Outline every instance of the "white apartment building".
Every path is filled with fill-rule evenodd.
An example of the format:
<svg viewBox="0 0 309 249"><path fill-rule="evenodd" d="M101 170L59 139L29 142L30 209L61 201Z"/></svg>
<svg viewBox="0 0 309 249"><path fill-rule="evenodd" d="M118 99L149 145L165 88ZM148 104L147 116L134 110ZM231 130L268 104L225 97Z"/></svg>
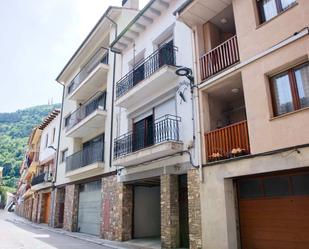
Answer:
<svg viewBox="0 0 309 249"><path fill-rule="evenodd" d="M125 217L132 239L149 238L157 238L163 248L189 247L189 241L195 241L194 222L188 223L188 217L196 212L194 205L189 207L188 199L192 199L195 190L193 185L188 188L188 182L199 181L196 172L187 175L188 171L198 166L198 156L196 148L195 121L192 82L187 78L176 74L177 68L186 67L189 73L193 65L191 37L191 30L184 24L177 21L173 13L184 1L153 0L148 3L118 36L111 44L111 50L120 55L120 63L116 68L115 105L114 144L113 165L118 169L118 182L123 183L128 189L126 201L126 206L129 211Z"/></svg>
<svg viewBox="0 0 309 249"><path fill-rule="evenodd" d="M199 205L192 201L198 190L194 183L199 180L196 170L190 170L198 166L198 154L196 148L195 120L191 70L193 63L190 29L176 19L173 13L184 1L152 0L139 12L139 0L126 0L121 7L109 7L57 78L58 82L64 86L64 92L57 172L55 184L53 214L53 226L75 231L99 236L105 239L122 241L145 238L155 245L160 245L164 248L188 247L191 242L200 239L196 234L194 213L199 212ZM188 77L176 75L185 71L189 73ZM186 67L181 72L177 69Z"/></svg>
<svg viewBox="0 0 309 249"><path fill-rule="evenodd" d="M57 78L58 82L64 86L63 112L61 125L58 164L57 168L55 197L53 212L53 225L72 231L77 231L102 236L101 228L102 222L102 179L115 176L115 171L110 162L110 149L112 145L111 132L113 112L113 83L115 79L114 70L116 55L110 52L109 45L131 20L136 14L138 10L138 1L128 1L121 7L109 7L69 61Z"/></svg>

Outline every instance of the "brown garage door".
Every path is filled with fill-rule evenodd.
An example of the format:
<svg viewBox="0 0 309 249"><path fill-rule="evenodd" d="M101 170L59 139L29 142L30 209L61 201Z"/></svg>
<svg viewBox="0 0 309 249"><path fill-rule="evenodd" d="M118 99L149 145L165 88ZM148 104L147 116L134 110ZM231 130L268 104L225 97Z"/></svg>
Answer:
<svg viewBox="0 0 309 249"><path fill-rule="evenodd" d="M239 207L240 225L242 249L300 249L309 248L309 173L303 174L273 176L258 178L243 179L238 181L239 197Z"/></svg>

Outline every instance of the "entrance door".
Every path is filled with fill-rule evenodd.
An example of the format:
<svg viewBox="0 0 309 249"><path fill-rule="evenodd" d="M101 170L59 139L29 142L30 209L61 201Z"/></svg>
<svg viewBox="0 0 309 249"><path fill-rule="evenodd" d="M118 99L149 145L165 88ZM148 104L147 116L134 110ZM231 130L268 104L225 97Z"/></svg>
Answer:
<svg viewBox="0 0 309 249"><path fill-rule="evenodd" d="M239 207L240 225L242 249L296 249L309 248L309 173L303 174L296 174L244 179L238 181L239 199Z"/></svg>
<svg viewBox="0 0 309 249"><path fill-rule="evenodd" d="M100 236L101 212L101 182L99 181L89 183L80 185L79 201L78 218L78 231L84 233Z"/></svg>
<svg viewBox="0 0 309 249"><path fill-rule="evenodd" d="M188 210L188 196L187 179L187 175L180 175L179 178L179 211L180 231L180 244L181 248L189 248L189 232L188 215L189 211Z"/></svg>
<svg viewBox="0 0 309 249"><path fill-rule="evenodd" d="M160 186L134 186L134 227L133 225L134 231L134 238L157 237L159 238L161 233L161 222L160 214L161 216L160 207Z"/></svg>
<svg viewBox="0 0 309 249"><path fill-rule="evenodd" d="M44 223L48 224L49 222L50 209L51 199L51 195L50 193L46 193L45 195L44 193L45 203L45 208L44 219Z"/></svg>

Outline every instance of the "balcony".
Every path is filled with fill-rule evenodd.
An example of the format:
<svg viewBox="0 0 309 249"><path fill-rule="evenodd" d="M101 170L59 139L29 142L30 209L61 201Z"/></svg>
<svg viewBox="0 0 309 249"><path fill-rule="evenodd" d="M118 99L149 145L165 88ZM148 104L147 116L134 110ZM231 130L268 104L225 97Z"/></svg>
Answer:
<svg viewBox="0 0 309 249"><path fill-rule="evenodd" d="M42 189L47 188L52 186L52 183L53 177L51 173L46 173L46 172L32 178L31 185L31 190L36 191Z"/></svg>
<svg viewBox="0 0 309 249"><path fill-rule="evenodd" d="M250 153L249 139L248 132L246 109L241 73L237 73L202 91L207 97L204 101L203 105L206 106L205 110L205 114L208 118L204 120L205 134L205 147L206 157L208 162L217 161L245 155Z"/></svg>
<svg viewBox="0 0 309 249"><path fill-rule="evenodd" d="M79 72L74 78L71 82L68 87L67 93L68 95L68 99L78 101L82 101L86 99L90 96L94 94L96 91L102 87L102 84L107 82L107 74L109 69L108 60L108 53L105 48L100 48L91 58L86 64Z"/></svg>
<svg viewBox="0 0 309 249"><path fill-rule="evenodd" d="M98 174L103 173L104 151L104 142L96 142L89 145L82 150L66 158L66 177L83 178L94 176Z"/></svg>
<svg viewBox="0 0 309 249"><path fill-rule="evenodd" d="M201 78L203 80L205 80L228 68L238 62L239 62L239 54L238 47L237 38L238 37L234 36L233 37L222 43L221 44L205 54L200 58Z"/></svg>
<svg viewBox="0 0 309 249"><path fill-rule="evenodd" d="M205 134L206 150L207 158L209 162L222 160L226 159L233 158L244 155L250 154L249 138L248 133L247 120L241 122L227 126L223 128L212 131Z"/></svg>
<svg viewBox="0 0 309 249"><path fill-rule="evenodd" d="M116 105L125 108L136 107L141 105L140 96L143 96L144 100L150 101L159 96L169 91L177 86L175 70L176 60L176 54L177 48L170 44L165 44L152 54L138 64L127 74L117 82L116 89ZM153 96L155 92L157 96Z"/></svg>
<svg viewBox="0 0 309 249"><path fill-rule="evenodd" d="M171 115L166 115L156 120L150 125L148 125L146 134L144 129L142 130L135 130L119 137L114 141L114 165L125 166L134 165L165 156L179 152L183 151L183 144L180 140L179 133L179 125L181 121L180 117L175 116Z"/></svg>
<svg viewBox="0 0 309 249"><path fill-rule="evenodd" d="M91 132L101 133L105 126L105 120L107 115L106 108L106 92L98 92L91 98L82 105L75 111L67 117L65 121L66 129L66 136L76 138L81 138L87 135Z"/></svg>

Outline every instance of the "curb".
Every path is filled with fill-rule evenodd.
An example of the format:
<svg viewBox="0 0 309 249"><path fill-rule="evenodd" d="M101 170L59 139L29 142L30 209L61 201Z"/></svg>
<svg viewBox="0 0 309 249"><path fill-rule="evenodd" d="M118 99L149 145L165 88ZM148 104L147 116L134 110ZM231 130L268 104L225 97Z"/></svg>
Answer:
<svg viewBox="0 0 309 249"><path fill-rule="evenodd" d="M34 228L44 230L55 233L63 235L77 239L91 243L107 247L113 249L148 249L144 247L140 247L128 244L127 243L128 247L123 247L123 245L119 245L117 244L122 242L110 242L112 241L105 242L103 239L95 238L96 240L93 240L93 239L80 236L74 234L63 230L61 229L56 229L48 227L44 227L33 223L28 221L26 221L19 219L14 218L12 219L7 219L5 220L16 224L21 224L28 225ZM103 241L95 241L97 240L101 240ZM115 243L115 245L114 245L110 243ZM153 248L148 248L151 249Z"/></svg>

